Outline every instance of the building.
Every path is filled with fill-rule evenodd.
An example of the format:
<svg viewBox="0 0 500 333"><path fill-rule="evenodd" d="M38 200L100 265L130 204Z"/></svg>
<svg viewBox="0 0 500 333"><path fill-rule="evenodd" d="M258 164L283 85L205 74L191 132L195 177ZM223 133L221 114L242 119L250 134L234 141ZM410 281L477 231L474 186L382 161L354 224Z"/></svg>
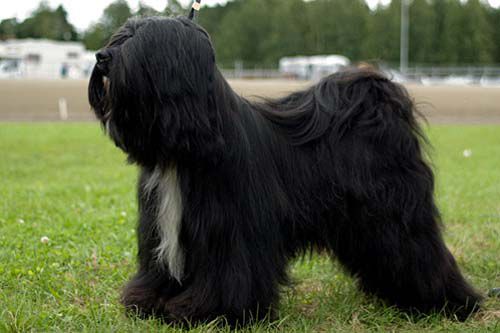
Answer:
<svg viewBox="0 0 500 333"><path fill-rule="evenodd" d="M60 78L73 78L75 79L88 77L92 68L95 63L95 59L93 53L86 50L83 44L78 42L70 42L56 41L44 39L20 39L14 40L0 41L0 79L5 78L55 79Z"/></svg>

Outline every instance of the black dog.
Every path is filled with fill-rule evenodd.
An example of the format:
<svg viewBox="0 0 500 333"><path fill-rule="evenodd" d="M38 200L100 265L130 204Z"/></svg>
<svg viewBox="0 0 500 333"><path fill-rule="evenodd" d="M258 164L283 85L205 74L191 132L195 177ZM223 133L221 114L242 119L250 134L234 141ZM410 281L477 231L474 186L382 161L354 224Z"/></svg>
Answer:
<svg viewBox="0 0 500 333"><path fill-rule="evenodd" d="M202 28L185 18L130 19L97 55L98 63L92 74L89 89L90 103L112 139L141 170L138 192L140 218L138 230L139 246L139 271L125 289L122 300L126 307L145 315L156 315L175 321L207 321L223 315L232 324L242 324L265 317L277 305L281 286L287 283L287 264L293 258L312 249L324 250L340 261L359 282L363 290L405 310L427 313L435 310L464 319L478 308L481 298L464 279L442 239L439 214L433 198L434 178L422 149L424 137L416 121L414 106L405 89L373 71L351 69L326 78L311 88L280 99L253 103L238 96L218 71L210 38Z"/></svg>

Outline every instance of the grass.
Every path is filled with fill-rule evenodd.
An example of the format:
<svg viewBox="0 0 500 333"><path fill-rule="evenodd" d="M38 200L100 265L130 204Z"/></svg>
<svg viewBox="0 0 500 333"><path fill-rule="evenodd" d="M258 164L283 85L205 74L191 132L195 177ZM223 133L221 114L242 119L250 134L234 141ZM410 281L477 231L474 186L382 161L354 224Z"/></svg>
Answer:
<svg viewBox="0 0 500 333"><path fill-rule="evenodd" d="M40 332L173 332L182 330L164 325L158 321L127 318L118 301L119 290L135 269L135 230L136 209L135 196L136 168L125 163L125 157L105 138L96 123L84 124L0 124L0 331L15 332L33 331ZM439 126L429 130L434 149L432 154L438 177L438 200L447 226L446 239L464 272L477 288L484 292L500 284L500 126ZM289 268L297 284L283 292L279 322L261 324L248 328L248 332L363 332L367 331L500 332L500 299L487 299L483 311L467 322L460 323L435 315L418 320L410 318L357 291L355 284L336 264L321 256L315 256L311 259L298 260ZM218 331L216 324L192 328L193 332ZM462 156L465 149L473 150L470 159ZM49 237L47 244L41 241L41 237Z"/></svg>

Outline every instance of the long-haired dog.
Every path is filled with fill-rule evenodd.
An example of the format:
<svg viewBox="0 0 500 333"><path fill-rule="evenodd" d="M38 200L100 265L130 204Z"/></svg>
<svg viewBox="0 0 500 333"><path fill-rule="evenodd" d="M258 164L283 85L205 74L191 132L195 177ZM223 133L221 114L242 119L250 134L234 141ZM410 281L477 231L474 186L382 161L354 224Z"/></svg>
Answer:
<svg viewBox="0 0 500 333"><path fill-rule="evenodd" d="M90 104L112 140L140 167L138 245L139 270L123 291L122 302L126 307L143 315L155 315L177 322L189 321L204 322L223 315L231 324L244 324L273 313L279 300L280 287L288 283L287 266L291 259L312 249L323 250L338 260L358 280L362 290L406 311L422 313L438 311L464 319L477 309L482 297L465 281L442 238L439 213L434 200L434 176L423 151L424 137L417 123L414 105L403 87L374 71L353 69L329 76L310 88L279 99L250 102L234 92L216 67L214 51L208 33L187 18L145 18L129 20L97 55L98 61L88 86Z"/></svg>

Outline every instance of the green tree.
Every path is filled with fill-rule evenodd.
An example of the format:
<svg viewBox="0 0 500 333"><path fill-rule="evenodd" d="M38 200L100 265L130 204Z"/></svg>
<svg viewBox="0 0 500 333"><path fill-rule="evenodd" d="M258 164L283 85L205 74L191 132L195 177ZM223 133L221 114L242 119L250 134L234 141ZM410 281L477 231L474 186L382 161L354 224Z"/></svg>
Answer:
<svg viewBox="0 0 500 333"><path fill-rule="evenodd" d="M78 36L74 27L67 21L67 13L62 5L58 6L54 11L50 8L47 2L42 1L37 9L33 12L32 16L28 18L18 25L17 28L16 37L21 38L46 38L56 40L77 40Z"/></svg>
<svg viewBox="0 0 500 333"><path fill-rule="evenodd" d="M82 40L87 49L92 50L97 50L103 47L106 43L109 37L104 27L101 23L94 24L85 32Z"/></svg>
<svg viewBox="0 0 500 333"><path fill-rule="evenodd" d="M239 0L234 0L223 5L219 5L212 7L203 7L203 9L197 17L198 22L210 35L216 50L216 59L220 65L227 68L233 66L236 60L242 60L242 59L235 50L235 47L240 48L237 34L227 30L231 24L240 24L234 20L235 13L239 12L243 1Z"/></svg>
<svg viewBox="0 0 500 333"><path fill-rule="evenodd" d="M88 28L83 37L83 42L88 49L95 50L102 48L114 33L117 30L132 16L131 10L126 1L124 0L116 0L107 7L105 9L99 21Z"/></svg>
<svg viewBox="0 0 500 333"><path fill-rule="evenodd" d="M162 13L147 5L140 1L138 10L135 15L140 17L159 16L162 14Z"/></svg>
<svg viewBox="0 0 500 333"><path fill-rule="evenodd" d="M233 65L236 60L242 60L246 66L275 66L282 56L327 54L342 54L355 61L377 60L396 65L399 61L401 0L394 0L388 5L380 6L371 11L363 0L234 0L214 7L205 6L198 16L198 21L210 34L216 49L217 59L224 67ZM410 9L410 64L485 64L495 61L500 62L500 10L491 8L482 0L413 0ZM86 31L83 40L89 49L97 49L103 46L114 31L120 27L132 14L125 0L117 0L106 8L100 20ZM148 16L161 14L171 16L186 15L188 11L178 0L169 0L163 14L141 3L135 15ZM5 38L7 31L20 33L15 21L0 26L0 38ZM46 30L47 24L38 18L38 33ZM51 9L41 7L37 12L38 17ZM33 34L32 28L28 34Z"/></svg>
<svg viewBox="0 0 500 333"><path fill-rule="evenodd" d="M365 51L368 34L369 8L363 0L353 0L349 1L337 0L318 0L310 3L308 13L309 23L311 27L311 33L310 37L313 41L312 49L312 53L317 54L329 54L334 53L344 55L354 60L361 60Z"/></svg>
<svg viewBox="0 0 500 333"><path fill-rule="evenodd" d="M435 13L432 6L428 0L414 0L409 9L410 24L409 35L410 40L409 51L409 61L412 63L423 64L430 63L434 60L433 53L434 53L433 46L433 38L431 38L436 30L434 26L436 22Z"/></svg>
<svg viewBox="0 0 500 333"><path fill-rule="evenodd" d="M371 13L368 25L368 36L367 45L365 51L365 60L387 62L393 64L398 63L400 58L400 11L401 13L400 1L392 1L389 6L379 6Z"/></svg>
<svg viewBox="0 0 500 333"><path fill-rule="evenodd" d="M0 40L15 38L17 34L17 31L18 23L16 18L8 18L10 19L5 19L0 22Z"/></svg>
<svg viewBox="0 0 500 333"><path fill-rule="evenodd" d="M126 22L132 15L131 9L128 4L125 0L116 0L105 8L104 12L100 20L104 30L108 38Z"/></svg>
<svg viewBox="0 0 500 333"><path fill-rule="evenodd" d="M219 61L225 63L229 63L236 60L243 60L246 66L251 66L265 62L269 45L266 41L272 26L272 6L278 0L238 0L233 3L232 9L223 17L221 22L222 28L214 38L215 44L217 47Z"/></svg>
<svg viewBox="0 0 500 333"><path fill-rule="evenodd" d="M499 8L495 10L494 9L490 9L490 23L492 28L493 34L493 43L494 47L492 51L493 61L495 63L500 63L500 8Z"/></svg>
<svg viewBox="0 0 500 333"><path fill-rule="evenodd" d="M307 4L301 0L289 0L287 1L278 1L273 5L271 14L272 18L270 24L271 26L264 41L263 49L266 54L265 61L269 63L276 63L281 57L299 55L306 53L309 48L309 42L307 38L310 34L310 23L307 14Z"/></svg>
<svg viewBox="0 0 500 333"><path fill-rule="evenodd" d="M435 64L458 64L459 60L459 55L457 51L461 40L460 35L460 23L462 12L462 8L460 2L457 0L434 0L432 3L432 9L434 13L434 21L432 33L425 38L432 40L432 45L431 62Z"/></svg>
<svg viewBox="0 0 500 333"><path fill-rule="evenodd" d="M458 44L459 59L461 63L468 64L478 63L487 64L492 62L494 49L493 40L493 34L489 22L485 6L478 0L468 0L463 6L461 25L460 33L461 33L459 46Z"/></svg>

